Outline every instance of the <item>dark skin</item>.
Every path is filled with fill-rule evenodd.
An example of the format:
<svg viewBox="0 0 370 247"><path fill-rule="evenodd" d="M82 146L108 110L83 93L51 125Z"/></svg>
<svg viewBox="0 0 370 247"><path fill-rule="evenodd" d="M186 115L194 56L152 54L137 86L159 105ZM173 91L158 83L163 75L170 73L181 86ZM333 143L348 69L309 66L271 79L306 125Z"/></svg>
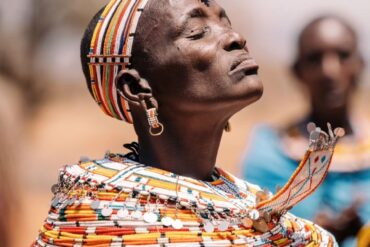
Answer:
<svg viewBox="0 0 370 247"><path fill-rule="evenodd" d="M332 17L326 17L313 22L304 29L300 36L298 56L293 68L294 73L308 90L311 106L311 111L308 117L309 120L314 122L324 130L328 121L335 127L343 127L348 135L353 133L352 127L349 120L349 114L351 99L358 82L359 77L363 69L363 60L358 50L357 38L352 28L339 19ZM306 122L300 124L302 129L306 124Z"/></svg>
<svg viewBox="0 0 370 247"><path fill-rule="evenodd" d="M118 86L129 101L140 146L140 162L179 174L189 176L197 179L208 180L213 172L221 139L225 125L231 116L248 105L259 99L263 91L261 82L257 75L258 66L251 57L246 46L246 40L238 33L233 30L224 10L214 1L203 2L198 0L152 0L146 7L143 16L156 4L162 5L156 11L155 22L151 25L152 29L146 31L139 37L141 49L155 62L150 68L150 72L144 69L122 70L117 80ZM165 127L163 134L157 137L151 136L148 131L149 128L145 114L145 107L158 107L159 120ZM149 21L149 13L138 22Z"/></svg>
<svg viewBox="0 0 370 247"><path fill-rule="evenodd" d="M331 17L324 17L313 22L306 27L300 35L298 56L293 68L294 73L301 82L307 89L309 94L311 106L311 110L305 121L294 124L303 131L308 122L314 122L324 130L329 121L333 126L345 128L347 135L351 135L353 132L349 116L351 98L357 85L359 77L363 69L364 64L361 56L359 53L357 45L358 40L352 28L339 19ZM354 236L360 228L362 223L357 212L360 202L355 202L342 212L338 213L333 217L324 212L320 212L314 221L334 234L339 243L349 236Z"/></svg>

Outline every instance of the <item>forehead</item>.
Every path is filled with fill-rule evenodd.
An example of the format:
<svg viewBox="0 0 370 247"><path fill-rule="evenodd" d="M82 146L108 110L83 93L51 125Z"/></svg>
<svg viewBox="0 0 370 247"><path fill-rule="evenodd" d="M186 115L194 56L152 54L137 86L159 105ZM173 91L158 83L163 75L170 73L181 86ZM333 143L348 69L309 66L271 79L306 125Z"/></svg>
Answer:
<svg viewBox="0 0 370 247"><path fill-rule="evenodd" d="M309 52L310 50L343 48L344 49L355 49L357 41L355 36L353 32L346 25L339 21L335 19L325 19L314 24L306 29L302 36L300 41L300 45L301 51Z"/></svg>
<svg viewBox="0 0 370 247"><path fill-rule="evenodd" d="M187 15L194 9L199 9L210 15L214 14L219 15L220 12L224 11L222 7L214 0L169 0L169 4L171 9L176 15L178 17L183 17Z"/></svg>

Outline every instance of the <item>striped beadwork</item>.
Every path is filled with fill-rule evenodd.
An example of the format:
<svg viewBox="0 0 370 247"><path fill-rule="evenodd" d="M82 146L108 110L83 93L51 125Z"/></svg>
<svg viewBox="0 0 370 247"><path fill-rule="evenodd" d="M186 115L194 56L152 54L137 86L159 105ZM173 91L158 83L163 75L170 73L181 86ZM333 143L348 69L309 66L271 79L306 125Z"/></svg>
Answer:
<svg viewBox="0 0 370 247"><path fill-rule="evenodd" d="M130 60L135 33L139 19L148 0L111 0L104 10L94 31L91 43L89 55L90 84L93 94L95 100L106 114L117 119L132 123L132 118L128 104L124 99L117 94L115 79L119 71L130 65Z"/></svg>
<svg viewBox="0 0 370 247"><path fill-rule="evenodd" d="M64 185L54 190L55 196L47 218L33 247L46 246L128 246L157 247L208 246L212 247L225 246L335 246L335 242L330 234L313 224L288 214L272 219L268 224L268 231L264 233L257 231L252 225L247 226L231 219L225 230L217 226L212 232L206 231L206 226L196 213L188 208L187 202L196 201L200 204L196 207L211 205L215 208L214 212L228 212L236 218L240 211L239 207L252 208L257 206L256 194L262 192L259 187L248 183L237 178L219 168L216 169L219 178L212 182L204 182L187 177L174 175L173 173L140 164L120 155L112 154L101 160L86 161L73 165L64 167L60 172L59 184ZM178 229L173 226L166 226L161 220L166 217L178 218L184 225ZM157 214L153 221L146 220L145 216L148 212ZM179 209L171 198L181 197ZM81 181L81 186L73 186L77 181Z"/></svg>

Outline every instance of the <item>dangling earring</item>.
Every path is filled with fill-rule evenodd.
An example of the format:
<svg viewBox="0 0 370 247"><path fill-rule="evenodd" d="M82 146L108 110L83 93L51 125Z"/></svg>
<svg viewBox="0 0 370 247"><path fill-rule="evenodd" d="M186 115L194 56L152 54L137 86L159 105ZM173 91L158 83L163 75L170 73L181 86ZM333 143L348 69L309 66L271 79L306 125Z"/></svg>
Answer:
<svg viewBox="0 0 370 247"><path fill-rule="evenodd" d="M231 126L229 121L228 121L225 126L224 128L225 132L229 132L227 133L231 132Z"/></svg>
<svg viewBox="0 0 370 247"><path fill-rule="evenodd" d="M149 108L151 109L146 109L146 113L148 121L150 127L149 129L149 133L153 136L159 136L163 133L164 129L164 128L163 124L160 123L157 116L158 116L157 109L155 108ZM154 130L157 130L158 128L158 132L154 132Z"/></svg>
<svg viewBox="0 0 370 247"><path fill-rule="evenodd" d="M157 109L156 107L152 107L148 109L147 105L145 102L145 100L142 100L141 102L144 109L145 109L148 122L149 126L150 126L149 131L149 133L153 136L159 136L163 133L164 129L164 128L163 124L160 123L158 119L158 114Z"/></svg>

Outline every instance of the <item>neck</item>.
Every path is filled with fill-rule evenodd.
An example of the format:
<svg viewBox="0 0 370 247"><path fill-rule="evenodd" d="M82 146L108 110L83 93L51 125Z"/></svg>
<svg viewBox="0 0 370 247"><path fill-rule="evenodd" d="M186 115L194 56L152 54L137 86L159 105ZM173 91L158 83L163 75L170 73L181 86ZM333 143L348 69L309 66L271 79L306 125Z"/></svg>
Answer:
<svg viewBox="0 0 370 247"><path fill-rule="evenodd" d="M331 110L323 113L318 110L314 108L312 110L309 116L308 121L313 122L319 127L322 129L326 130L327 128L327 123L331 124L333 128L341 127L345 129L345 130L348 135L351 135L353 132L347 107L344 107L340 109Z"/></svg>
<svg viewBox="0 0 370 247"><path fill-rule="evenodd" d="M179 175L188 176L198 179L205 180L209 180L213 172L222 135L224 127L226 123L227 119L215 121L213 117L195 116L191 116L179 118L178 116L168 116L167 118L161 117L160 120L164 126L164 131L161 136L154 137L149 134L147 125L143 126L135 126L137 132L139 137L140 151L140 162L152 166L172 172Z"/></svg>

